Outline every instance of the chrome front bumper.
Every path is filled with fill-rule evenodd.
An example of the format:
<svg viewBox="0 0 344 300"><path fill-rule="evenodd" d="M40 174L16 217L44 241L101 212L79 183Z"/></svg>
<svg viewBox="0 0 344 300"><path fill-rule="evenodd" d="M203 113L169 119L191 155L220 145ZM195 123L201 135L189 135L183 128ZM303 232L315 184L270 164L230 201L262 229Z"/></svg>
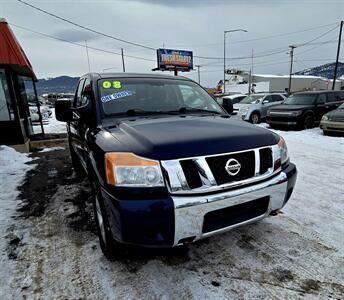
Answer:
<svg viewBox="0 0 344 300"><path fill-rule="evenodd" d="M344 131L344 122L328 121L324 121L322 120L320 124L320 128L324 130L331 131Z"/></svg>
<svg viewBox="0 0 344 300"><path fill-rule="evenodd" d="M181 244L186 240L194 241L219 233L223 232L242 225L257 221L266 217L274 210L280 209L284 206L287 189L288 179L286 173L282 172L276 176L264 182L247 187L230 191L210 195L190 196L172 196L175 209L175 229L174 246ZM267 211L263 214L257 217L215 231L204 233L202 232L203 226L204 216L209 212L229 207L262 198L268 196L270 199Z"/></svg>

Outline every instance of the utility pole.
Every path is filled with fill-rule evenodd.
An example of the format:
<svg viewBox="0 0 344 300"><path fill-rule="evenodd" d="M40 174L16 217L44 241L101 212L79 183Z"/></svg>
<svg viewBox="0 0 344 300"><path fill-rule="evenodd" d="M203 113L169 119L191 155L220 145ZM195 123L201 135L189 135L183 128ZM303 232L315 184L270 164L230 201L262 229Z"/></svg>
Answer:
<svg viewBox="0 0 344 300"><path fill-rule="evenodd" d="M223 67L223 95L225 92L225 88L226 72L226 34L228 33L241 31L242 32L247 32L247 30L241 29L237 29L233 30L230 30L224 31L224 46Z"/></svg>
<svg viewBox="0 0 344 300"><path fill-rule="evenodd" d="M252 47L251 58L251 62L250 77L249 91L249 95L251 92L251 85L253 85L253 63L254 51Z"/></svg>
<svg viewBox="0 0 344 300"><path fill-rule="evenodd" d="M291 81L292 77L293 63L294 49L297 47L293 45L288 46L291 48L290 53L290 64L289 81L288 93L290 96L291 92Z"/></svg>
<svg viewBox="0 0 344 300"><path fill-rule="evenodd" d="M124 73L125 71L125 66L124 57L123 48L121 48L122 63L123 71Z"/></svg>
<svg viewBox="0 0 344 300"><path fill-rule="evenodd" d="M336 79L337 75L337 71L339 58L340 52L341 39L342 33L343 23L343 19L340 24L339 38L338 41L337 53L335 66L333 80L332 90L336 89L335 88Z"/></svg>
<svg viewBox="0 0 344 300"><path fill-rule="evenodd" d="M88 64L88 68L89 72L91 72L90 67L90 63L88 49L87 40L85 40L86 51Z"/></svg>
<svg viewBox="0 0 344 300"><path fill-rule="evenodd" d="M200 76L200 69L201 65L196 65L196 66L198 70L198 82L200 85L200 79L201 81Z"/></svg>

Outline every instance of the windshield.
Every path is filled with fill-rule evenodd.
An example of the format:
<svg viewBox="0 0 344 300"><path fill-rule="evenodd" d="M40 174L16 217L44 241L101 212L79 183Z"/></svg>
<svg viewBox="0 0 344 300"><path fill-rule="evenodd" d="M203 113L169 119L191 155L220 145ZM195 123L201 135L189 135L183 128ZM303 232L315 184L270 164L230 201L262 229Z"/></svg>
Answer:
<svg viewBox="0 0 344 300"><path fill-rule="evenodd" d="M199 86L192 82L180 80L170 79L138 78L106 78L98 81L100 100L105 115L121 114L128 113L128 111L153 112L168 112L181 110L185 113L187 111L200 111L204 110L216 113L223 113L222 109L210 95Z"/></svg>
<svg viewBox="0 0 344 300"><path fill-rule="evenodd" d="M314 104L316 99L317 95L313 94L296 94L288 97L284 102L284 104L289 105L310 105Z"/></svg>
<svg viewBox="0 0 344 300"><path fill-rule="evenodd" d="M241 99L240 104L250 104L255 102L260 99L264 97L264 95L249 95L251 96L246 96L242 101Z"/></svg>
<svg viewBox="0 0 344 300"><path fill-rule="evenodd" d="M343 103L337 108L341 109L344 109L344 103Z"/></svg>

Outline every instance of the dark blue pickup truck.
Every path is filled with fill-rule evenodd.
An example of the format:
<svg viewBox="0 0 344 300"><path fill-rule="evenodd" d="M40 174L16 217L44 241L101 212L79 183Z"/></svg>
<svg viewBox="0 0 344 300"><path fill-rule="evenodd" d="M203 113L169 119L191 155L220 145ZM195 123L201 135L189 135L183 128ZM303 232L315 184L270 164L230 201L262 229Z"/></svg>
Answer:
<svg viewBox="0 0 344 300"><path fill-rule="evenodd" d="M283 138L265 129L240 121L231 120L228 115L202 87L188 78L145 74L105 74L91 73L81 77L73 102L62 100L56 102L56 116L58 120L67 122L69 142L73 168L86 173L93 187L95 216L102 250L108 258L113 258L118 252L122 243L158 247L170 247L189 243L276 214L289 200L295 184L297 171L295 165L289 162L287 147Z"/></svg>

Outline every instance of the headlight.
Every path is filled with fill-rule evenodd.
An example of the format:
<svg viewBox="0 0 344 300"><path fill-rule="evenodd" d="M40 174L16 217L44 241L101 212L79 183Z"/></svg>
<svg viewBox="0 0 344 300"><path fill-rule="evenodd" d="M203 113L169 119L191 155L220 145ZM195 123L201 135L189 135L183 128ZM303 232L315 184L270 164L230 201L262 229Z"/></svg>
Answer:
<svg viewBox="0 0 344 300"><path fill-rule="evenodd" d="M329 119L329 117L325 115L322 117L323 122L324 121L330 120Z"/></svg>
<svg viewBox="0 0 344 300"><path fill-rule="evenodd" d="M281 159L281 163L282 165L287 162L289 158L287 146L285 141L281 136L280 139L278 143L278 146L280 151Z"/></svg>
<svg viewBox="0 0 344 300"><path fill-rule="evenodd" d="M151 187L164 186L163 178L159 162L157 161L144 158L138 156L132 153L106 153L105 156L106 176L108 184L116 186L129 187Z"/></svg>
<svg viewBox="0 0 344 300"><path fill-rule="evenodd" d="M292 110L291 115L296 116L298 116L302 114L302 110L298 110L300 111L293 111Z"/></svg>

